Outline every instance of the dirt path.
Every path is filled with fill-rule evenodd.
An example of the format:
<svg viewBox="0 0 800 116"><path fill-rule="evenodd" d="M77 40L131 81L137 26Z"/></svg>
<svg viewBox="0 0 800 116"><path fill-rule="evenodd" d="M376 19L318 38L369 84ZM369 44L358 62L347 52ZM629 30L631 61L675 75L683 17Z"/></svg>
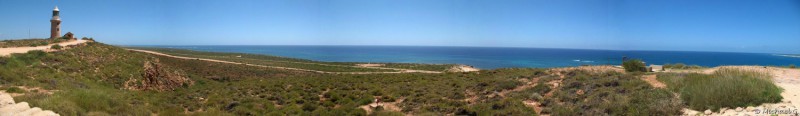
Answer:
<svg viewBox="0 0 800 116"><path fill-rule="evenodd" d="M315 70L295 68L286 67L272 66L252 64L227 61L213 59L199 58L179 56L176 56L162 53L153 51L133 49L129 49L127 50L146 53L163 56L182 59L186 59L206 61L213 62L233 64L238 64L250 66L270 68L289 70L293 70L313 72L319 73L338 74L371 74L394 73L443 73L439 71L414 70L412 69L387 68L383 67L359 67L360 68L367 68L382 69L399 70L396 72L332 72ZM315 63L295 62L289 62L291 63L295 63L312 64L330 66L353 67L357 67L359 66L349 66L335 65Z"/></svg>
<svg viewBox="0 0 800 116"><path fill-rule="evenodd" d="M641 79L645 81L651 85L656 88L665 88L666 86L665 84L657 80L657 75L653 74L649 75L643 75Z"/></svg>
<svg viewBox="0 0 800 116"><path fill-rule="evenodd" d="M770 110L781 110L792 111L797 114L800 107L800 69L779 68L775 67L753 66L722 66L718 67L704 69L687 70L683 70L667 71L670 72L691 72L698 73L711 74L717 70L721 68L732 68L736 69L754 71L771 73L772 79L776 85L784 89L781 95L783 98L782 102L778 103L769 103L758 106L747 107L743 108L726 108L718 112L711 112L711 115L766 115L764 114L755 114L757 110L762 111L769 109ZM690 115L693 114L702 114L706 112L695 111L688 109L684 109L684 114Z"/></svg>
<svg viewBox="0 0 800 116"><path fill-rule="evenodd" d="M47 45L43 46L29 47L18 47L4 48L0 48L0 56L7 56L13 53L27 53L28 51L39 50L47 50L53 45L57 45L55 44L62 46L75 45L83 43L89 42L91 41L85 40L73 40L75 41L70 41L52 44Z"/></svg>

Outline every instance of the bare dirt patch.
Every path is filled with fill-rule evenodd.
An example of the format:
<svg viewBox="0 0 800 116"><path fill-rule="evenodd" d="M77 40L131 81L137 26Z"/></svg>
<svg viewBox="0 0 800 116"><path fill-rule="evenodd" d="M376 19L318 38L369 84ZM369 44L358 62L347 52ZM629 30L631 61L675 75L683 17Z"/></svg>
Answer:
<svg viewBox="0 0 800 116"><path fill-rule="evenodd" d="M365 64L356 64L356 66L365 67L381 67L386 65L384 64L376 64L369 63Z"/></svg>
<svg viewBox="0 0 800 116"><path fill-rule="evenodd" d="M56 51L58 50L49 49L54 45L67 46L76 45L88 42L92 42L91 41L85 40L73 40L75 41L70 41L52 44L42 46L28 47L16 47L4 48L0 48L0 56L7 56L13 53L25 53L29 51L37 50L48 51Z"/></svg>
<svg viewBox="0 0 800 116"><path fill-rule="evenodd" d="M384 110L397 112L401 112L401 108L396 105L404 101L404 98L399 98L401 99L398 99L393 102L382 102L378 103L374 102L367 105L360 106L360 108L365 109L363 110L367 111L367 114L370 114L374 112L373 110L378 107L382 107L383 109Z"/></svg>
<svg viewBox="0 0 800 116"><path fill-rule="evenodd" d="M646 75L642 76L642 78L641 79L645 81L651 85L652 86L658 88L665 88L666 86L665 84L657 80L657 76L654 74L650 74L652 75Z"/></svg>

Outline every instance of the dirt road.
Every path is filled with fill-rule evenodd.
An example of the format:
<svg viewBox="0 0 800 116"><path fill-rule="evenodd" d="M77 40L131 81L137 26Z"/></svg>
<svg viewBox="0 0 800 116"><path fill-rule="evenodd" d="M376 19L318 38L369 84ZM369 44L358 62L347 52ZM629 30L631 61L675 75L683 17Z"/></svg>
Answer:
<svg viewBox="0 0 800 116"><path fill-rule="evenodd" d="M89 42L91 41L85 40L73 40L75 41L70 41L52 44L47 45L43 46L29 47L18 47L4 48L0 48L0 56L7 56L13 53L27 53L28 51L39 50L46 50L50 48L52 46L57 44L58 45L62 46L75 45L83 43Z"/></svg>

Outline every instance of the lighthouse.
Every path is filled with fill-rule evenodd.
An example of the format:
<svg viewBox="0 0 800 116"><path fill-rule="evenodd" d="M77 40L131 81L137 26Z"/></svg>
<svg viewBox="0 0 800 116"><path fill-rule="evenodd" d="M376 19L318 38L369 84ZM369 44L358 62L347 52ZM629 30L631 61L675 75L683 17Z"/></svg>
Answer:
<svg viewBox="0 0 800 116"><path fill-rule="evenodd" d="M59 38L60 36L60 25L61 21L59 15L59 10L57 6L56 5L52 12L52 19L50 20L51 24L51 34L50 38L52 39Z"/></svg>

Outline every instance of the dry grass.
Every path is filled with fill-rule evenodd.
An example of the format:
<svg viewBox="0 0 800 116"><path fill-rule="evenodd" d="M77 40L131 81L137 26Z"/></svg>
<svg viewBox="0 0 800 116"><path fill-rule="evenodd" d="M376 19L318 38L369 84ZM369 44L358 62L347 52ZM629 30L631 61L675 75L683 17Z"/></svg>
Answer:
<svg viewBox="0 0 800 116"><path fill-rule="evenodd" d="M689 108L700 111L710 109L715 111L725 107L738 107L755 106L764 103L771 103L780 102L782 98L780 94L783 90L774 84L769 73L763 71L747 70L743 70L735 68L721 68L710 74L688 73L663 73L658 76L659 80L666 83L669 89L680 94L680 97Z"/></svg>

